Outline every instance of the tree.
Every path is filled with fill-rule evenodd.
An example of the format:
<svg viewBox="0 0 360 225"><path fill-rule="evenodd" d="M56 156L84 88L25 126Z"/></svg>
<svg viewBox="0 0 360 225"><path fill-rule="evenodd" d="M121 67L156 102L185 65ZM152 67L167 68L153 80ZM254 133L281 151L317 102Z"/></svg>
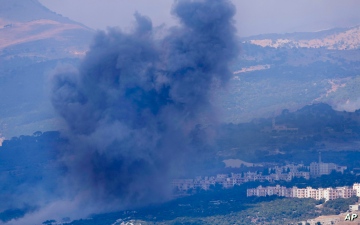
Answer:
<svg viewBox="0 0 360 225"><path fill-rule="evenodd" d="M37 131L33 133L33 136L38 137L42 135L42 132L41 131Z"/></svg>
<svg viewBox="0 0 360 225"><path fill-rule="evenodd" d="M54 220L48 220L42 223L44 225L51 225L57 221Z"/></svg>
<svg viewBox="0 0 360 225"><path fill-rule="evenodd" d="M264 171L263 169L262 175L269 175L269 169L268 168L264 168Z"/></svg>

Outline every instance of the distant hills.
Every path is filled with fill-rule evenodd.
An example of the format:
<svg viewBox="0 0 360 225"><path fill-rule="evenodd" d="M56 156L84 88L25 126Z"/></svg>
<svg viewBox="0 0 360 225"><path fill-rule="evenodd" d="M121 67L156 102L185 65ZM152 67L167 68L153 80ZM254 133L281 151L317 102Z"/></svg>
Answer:
<svg viewBox="0 0 360 225"><path fill-rule="evenodd" d="M235 123L249 121L254 118L267 117L272 117L281 113L282 109L286 108L293 111L309 104L323 102L330 104L335 110L346 110L353 111L360 108L360 92L358 88L360 77L360 26L348 28L340 28L317 32L282 34L267 34L249 37L241 39L241 54L233 66L234 76L232 81L225 91L217 93L219 108L222 114L223 121Z"/></svg>
<svg viewBox="0 0 360 225"><path fill-rule="evenodd" d="M80 58L85 55L92 38L94 31L81 24L64 17L49 10L36 0L0 0L0 120L0 139L2 135L7 138L24 134L30 134L37 130L47 130L58 129L58 122L55 114L49 101L49 79L51 72L57 65L66 63L71 64L77 64Z"/></svg>
<svg viewBox="0 0 360 225"><path fill-rule="evenodd" d="M324 48L334 50L343 50L360 49L360 26L356 26L349 28L339 28L327 30L316 32L304 32L285 34L270 34L254 36L247 38L245 38L244 42L266 47L280 48L284 47L293 48Z"/></svg>
<svg viewBox="0 0 360 225"><path fill-rule="evenodd" d="M0 0L0 6L1 4L0 10L1 20L6 21L26 22L45 19L56 21L63 23L77 23L56 13L49 10L36 0Z"/></svg>
<svg viewBox="0 0 360 225"><path fill-rule="evenodd" d="M218 107L221 121L236 123L250 121L255 118L277 116L286 108L293 111L309 104L323 102L330 104L335 110L349 110L353 111L360 108L360 92L357 87L360 82L360 26L348 28L339 28L317 32L281 34L267 34L241 38L241 52L237 61L233 62L234 77L228 86L223 90L214 93L215 99L213 103ZM94 31L83 25L50 11L36 0L0 0L0 137L9 137L30 134L38 130L44 131L58 129L60 125L56 114L53 110L50 101L49 78L53 69L58 65L65 64L77 65L85 54L93 36Z"/></svg>
<svg viewBox="0 0 360 225"><path fill-rule="evenodd" d="M81 24L64 17L49 10L35 0L0 0L0 55L2 60L14 57L24 57L33 58L38 57L47 60L55 58L73 57L77 57L84 54L88 46L93 31Z"/></svg>

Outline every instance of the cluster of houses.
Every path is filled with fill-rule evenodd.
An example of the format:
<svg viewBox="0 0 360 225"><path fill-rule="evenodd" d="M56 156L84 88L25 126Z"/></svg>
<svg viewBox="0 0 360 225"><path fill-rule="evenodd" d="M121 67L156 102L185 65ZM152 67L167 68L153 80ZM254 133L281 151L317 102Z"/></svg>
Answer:
<svg viewBox="0 0 360 225"><path fill-rule="evenodd" d="M236 185L240 185L244 183L254 181L258 181L262 182L267 181L272 182L282 180L291 181L295 177L304 177L305 179L309 179L309 172L297 172L279 173L275 173L267 175L263 175L262 173L256 172L247 172L245 173L239 173L241 174L233 173L229 174L231 175L225 174L219 174L215 176L205 177L198 177L194 179L175 179L172 181L172 185L175 190L182 191L186 191L192 189L201 189L208 190L211 186L220 185L224 188L231 188Z"/></svg>
<svg viewBox="0 0 360 225"><path fill-rule="evenodd" d="M284 166L277 166L269 168L262 172L257 171L255 172L238 173L224 174L219 174L215 176L205 177L198 177L194 179L176 179L172 181L172 186L174 190L181 191L185 191L199 189L208 190L211 186L220 185L224 188L231 188L236 185L240 185L247 182L258 181L262 182L266 181L271 182L283 180L286 181L290 181L294 178L303 178L308 179L311 177L316 177L329 174L333 171L339 172L343 173L347 168L346 166L339 166L333 163L325 163L321 162L321 156L319 153L319 162L314 162L309 165L311 166L306 166L303 164L288 164Z"/></svg>
<svg viewBox="0 0 360 225"><path fill-rule="evenodd" d="M247 197L254 196L264 197L274 195L286 197L299 198L313 198L318 200L325 199L325 201L332 200L339 198L349 198L353 196L357 196L360 197L360 183L354 183L352 187L344 186L346 187L326 188L321 188L315 189L311 187L303 188L291 187L293 188L287 188L279 185L266 187L259 186L259 187L251 189L247 189Z"/></svg>
<svg viewBox="0 0 360 225"><path fill-rule="evenodd" d="M337 164L333 163L323 163L321 160L321 152L319 152L319 161L317 162L312 162L309 167L310 175L312 177L318 177L322 175L327 175L334 171L343 173L347 168L346 166L338 166Z"/></svg>

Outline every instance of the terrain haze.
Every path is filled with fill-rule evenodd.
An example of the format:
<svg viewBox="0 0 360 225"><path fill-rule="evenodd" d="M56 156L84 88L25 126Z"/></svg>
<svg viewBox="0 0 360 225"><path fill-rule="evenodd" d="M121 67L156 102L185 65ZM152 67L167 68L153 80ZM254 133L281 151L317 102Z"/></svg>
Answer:
<svg viewBox="0 0 360 225"><path fill-rule="evenodd" d="M314 1L310 0L298 1L276 0L256 0L252 1L232 0L233 4L236 6L237 10L235 17L238 33L240 37L269 33L311 32L328 29L336 27L350 27L360 24L360 17L358 10L360 7L360 2L356 0L346 0L342 1L332 0L320 0ZM176 24L178 21L170 14L172 2L159 0L152 1L140 0L135 1L125 0L109 0L105 1L95 0L79 0L75 1L67 0L39 0L48 8L64 16L84 24L95 29L106 29L106 27L119 26L122 28L129 28L132 23L132 16L136 11L144 15L151 17L155 26L165 24L169 26Z"/></svg>
<svg viewBox="0 0 360 225"><path fill-rule="evenodd" d="M231 122L245 122L258 117L267 117L277 115L285 108L296 110L307 104L324 101L331 104L335 109L353 111L359 107L358 92L349 93L347 88L359 74L357 66L359 42L359 27L353 27L331 29L318 32L302 32L283 34L263 34L240 39L242 49L239 58L233 64L234 80L229 86L227 92L220 93L220 100L216 102L222 110L222 121ZM73 2L70 8L70 2L51 1L54 6L51 11L36 1L18 1L1 0L0 21L1 26L0 33L0 60L4 66L0 75L1 95L6 97L1 99L0 133L7 138L24 134L31 134L39 129L43 131L58 129L62 126L49 101L49 77L56 66L64 63L76 65L85 54L95 33L92 29L70 19L57 14L55 6L75 10L77 15L81 15L83 10L95 10L91 8L101 3L95 1L93 6L81 7L82 1ZM350 8L357 8L358 1L330 1L325 8L323 0L314 4L302 5L314 11L316 7L327 9L329 14L321 15L335 21L353 21L345 25L355 23L357 17L352 14ZM139 2L124 5L112 0L108 5L102 3L99 11L104 10L111 5L113 9L127 11L118 15L130 14L127 20L118 19L114 16L112 21L119 25L129 20L128 27L135 22L132 15L138 3L145 9L147 5ZM240 12L245 9L238 6L236 15L238 34L242 35L239 22L241 17L247 15ZM167 4L158 2L151 7L168 12ZM282 89L290 86L293 87L285 102L282 95ZM290 80L286 79L286 85L282 87L283 73L291 73L295 73ZM346 17L344 13L330 14L337 6L340 12L349 9ZM291 6L284 3L281 11ZM168 21L157 22L155 17L155 25ZM344 17L340 20L335 19L340 15ZM267 99L269 93L273 93L271 98ZM263 21L260 16L255 21ZM323 70L324 66L333 69ZM293 14L298 19L303 17ZM330 27L337 27L334 22ZM273 2L271 8L277 5ZM314 73L314 67L319 71ZM260 33L266 33L265 29Z"/></svg>
<svg viewBox="0 0 360 225"><path fill-rule="evenodd" d="M354 168L360 163L360 13L360 0L319 0L315 1L261 0L248 1L226 0L125 1L111 0L0 0L0 200L0 224L12 225L47 224L90 224L124 224L132 218L149 220L149 224L161 221L165 224L198 220L220 219L233 224L244 214L248 204L255 205L259 199L245 199L246 185L229 190L213 190L173 201L174 193L170 183L175 178L187 178L233 172L230 168L225 168L224 160L244 161L254 165L280 164L295 162L312 163L322 151L323 160ZM351 182L355 174L347 174L347 182ZM315 208L315 202L308 202L308 207Z"/></svg>

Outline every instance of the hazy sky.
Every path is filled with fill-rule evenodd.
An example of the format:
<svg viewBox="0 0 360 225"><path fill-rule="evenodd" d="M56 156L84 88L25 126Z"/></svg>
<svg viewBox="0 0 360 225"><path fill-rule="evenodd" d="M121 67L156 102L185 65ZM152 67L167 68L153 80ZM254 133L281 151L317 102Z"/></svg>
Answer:
<svg viewBox="0 0 360 225"><path fill-rule="evenodd" d="M232 0L237 7L237 13L236 17L237 25L240 36L246 36L265 33L281 33L299 31L313 31L336 27L351 26L360 24L360 0ZM47 7L56 12L95 29L104 29L108 26L119 26L123 28L131 26L133 19L133 13L137 11L142 14L149 16L153 21L155 25L159 25L163 23L170 25L177 23L170 13L173 0L38 0Z"/></svg>

